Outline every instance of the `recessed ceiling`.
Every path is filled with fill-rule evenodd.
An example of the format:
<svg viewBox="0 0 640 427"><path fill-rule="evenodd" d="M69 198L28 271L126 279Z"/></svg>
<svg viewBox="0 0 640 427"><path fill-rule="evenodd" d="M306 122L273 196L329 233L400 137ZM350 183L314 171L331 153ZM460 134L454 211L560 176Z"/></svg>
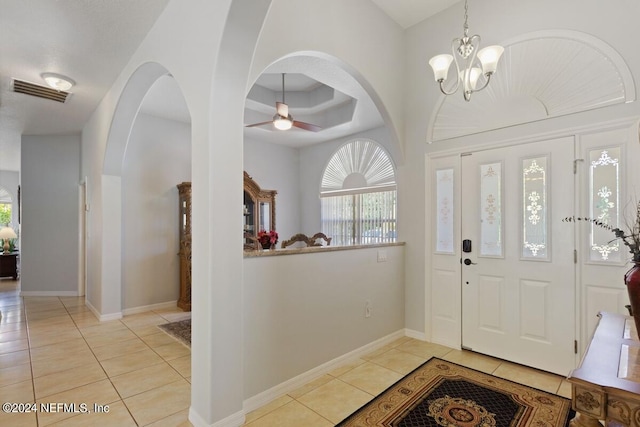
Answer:
<svg viewBox="0 0 640 427"><path fill-rule="evenodd" d="M405 29L410 27L447 8L459 2L461 0L370 0L384 11L389 16Z"/></svg>

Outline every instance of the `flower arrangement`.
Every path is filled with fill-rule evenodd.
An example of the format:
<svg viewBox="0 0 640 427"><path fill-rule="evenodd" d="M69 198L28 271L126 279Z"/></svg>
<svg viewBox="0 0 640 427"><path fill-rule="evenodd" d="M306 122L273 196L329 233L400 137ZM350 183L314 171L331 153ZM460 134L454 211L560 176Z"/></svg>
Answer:
<svg viewBox="0 0 640 427"><path fill-rule="evenodd" d="M268 248L275 247L278 241L278 233L274 230L267 231L263 230L259 230L258 235L257 233L257 238L263 248L267 249Z"/></svg>
<svg viewBox="0 0 640 427"><path fill-rule="evenodd" d="M628 231L623 230L620 228L615 228L608 224L600 220L596 219L576 217L567 217L561 220L565 222L584 221L590 222L599 227L613 232L616 238L612 240L621 239L624 245L628 247L629 251L632 255L632 261L635 263L640 263L640 202L638 202L636 208L635 219L631 224L627 224Z"/></svg>

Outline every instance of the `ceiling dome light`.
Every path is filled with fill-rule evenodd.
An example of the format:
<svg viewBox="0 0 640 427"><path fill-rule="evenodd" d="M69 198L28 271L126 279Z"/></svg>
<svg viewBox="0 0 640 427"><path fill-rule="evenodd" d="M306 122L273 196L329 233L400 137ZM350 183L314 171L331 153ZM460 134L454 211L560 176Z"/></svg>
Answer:
<svg viewBox="0 0 640 427"><path fill-rule="evenodd" d="M273 123L277 130L288 130L292 128L293 122L289 115L289 117L284 117L279 115L275 115L278 116L274 118Z"/></svg>
<svg viewBox="0 0 640 427"><path fill-rule="evenodd" d="M70 89L75 83L75 82L68 77L53 73L43 73L41 76L51 88L60 91L66 91Z"/></svg>

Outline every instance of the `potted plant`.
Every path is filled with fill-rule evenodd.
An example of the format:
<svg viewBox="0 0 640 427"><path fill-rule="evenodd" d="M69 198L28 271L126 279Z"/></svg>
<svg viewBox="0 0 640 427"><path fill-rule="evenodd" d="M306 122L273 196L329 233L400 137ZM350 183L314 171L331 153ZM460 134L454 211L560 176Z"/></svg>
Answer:
<svg viewBox="0 0 640 427"><path fill-rule="evenodd" d="M268 232L264 230L259 230L257 237L263 249L275 249L278 241L278 234L275 230L271 230Z"/></svg>

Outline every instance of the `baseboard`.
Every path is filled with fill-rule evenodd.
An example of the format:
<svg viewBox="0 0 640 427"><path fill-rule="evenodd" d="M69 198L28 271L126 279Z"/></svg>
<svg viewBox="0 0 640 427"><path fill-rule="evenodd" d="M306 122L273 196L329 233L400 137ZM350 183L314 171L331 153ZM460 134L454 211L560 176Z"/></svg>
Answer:
<svg viewBox="0 0 640 427"><path fill-rule="evenodd" d="M382 347L397 339L401 338L405 336L405 330L403 329L388 335L377 340L327 362L271 388L245 400L243 404L244 413L248 413L308 383L317 378L330 372L336 368Z"/></svg>
<svg viewBox="0 0 640 427"><path fill-rule="evenodd" d="M21 291L20 294L21 297L77 297L79 292L75 291Z"/></svg>
<svg viewBox="0 0 640 427"><path fill-rule="evenodd" d="M242 426L245 422L245 411L243 410L235 413L227 417L212 424L209 424L190 406L188 420L196 427L238 427Z"/></svg>
<svg viewBox="0 0 640 427"><path fill-rule="evenodd" d="M177 307L177 300L171 301L149 305L136 307L132 308L128 308L121 311L124 316L147 312L155 310L169 309Z"/></svg>
<svg viewBox="0 0 640 427"><path fill-rule="evenodd" d="M123 317L121 312L103 315L87 300L85 300L85 304L93 314L97 317L99 321L103 322L104 321L117 320L122 318Z"/></svg>
<svg viewBox="0 0 640 427"><path fill-rule="evenodd" d="M404 332L405 336L419 340L423 341L427 341L426 333L417 331L415 330L405 328Z"/></svg>

